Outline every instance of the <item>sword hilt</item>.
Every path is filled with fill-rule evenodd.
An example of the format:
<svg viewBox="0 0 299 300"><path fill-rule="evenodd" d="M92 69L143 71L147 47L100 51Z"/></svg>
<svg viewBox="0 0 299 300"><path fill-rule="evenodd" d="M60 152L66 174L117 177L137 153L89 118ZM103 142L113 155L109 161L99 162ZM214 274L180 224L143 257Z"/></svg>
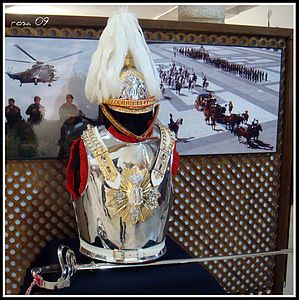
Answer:
<svg viewBox="0 0 299 300"><path fill-rule="evenodd" d="M46 274L53 273L57 273L61 271L61 267L60 264L54 264L56 265L51 265L38 267L32 268L31 271L32 276Z"/></svg>
<svg viewBox="0 0 299 300"><path fill-rule="evenodd" d="M68 247L64 245L60 245L57 251L59 262L59 264L40 267L34 268L31 271L31 273L34 278L39 277L39 280L35 282L39 287L49 289L59 289L64 288L70 286L70 280L76 271L76 258L74 252ZM47 281L42 278L41 274L53 273L57 273L61 271L61 275L57 281Z"/></svg>

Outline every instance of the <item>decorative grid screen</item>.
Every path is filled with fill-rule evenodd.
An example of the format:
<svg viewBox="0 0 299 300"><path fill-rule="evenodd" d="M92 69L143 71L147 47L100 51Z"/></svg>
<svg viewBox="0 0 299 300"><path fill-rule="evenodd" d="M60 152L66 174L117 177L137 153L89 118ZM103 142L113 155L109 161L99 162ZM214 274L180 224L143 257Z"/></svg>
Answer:
<svg viewBox="0 0 299 300"><path fill-rule="evenodd" d="M36 256L49 240L57 238L59 239L76 236L77 230L72 206L69 194L66 190L65 185L65 170L68 163L64 160L38 160L34 161L10 161L6 163L6 190L5 213L5 236L6 240L5 251L6 294L17 294L23 282L26 271Z"/></svg>
<svg viewBox="0 0 299 300"><path fill-rule="evenodd" d="M169 235L190 254L198 257L227 255L271 251L275 250L276 240L277 213L279 193L279 176L280 160L274 155L254 155L256 156L192 157L181 157L181 161L179 173L174 180L174 203L169 230ZM6 294L17 294L23 282L26 271L36 256L47 241L56 238L77 237L77 229L73 209L69 195L65 189L65 171L67 160L37 160L35 161L9 161L6 165L6 228L6 247L5 252ZM228 293L240 294L253 293L270 293L273 282L274 257L264 257L202 263L213 274Z"/></svg>
<svg viewBox="0 0 299 300"><path fill-rule="evenodd" d="M205 156L181 157L179 173L174 180L174 203L169 228L169 235L190 254L198 257L260 252L275 250L277 242L277 223L279 199L282 138L282 122L279 121L277 153L269 155L265 154L245 155ZM37 160L33 161L6 161L5 242L5 294L18 294L27 269L46 242L54 238L77 237L77 231L73 209L69 196L65 188L65 170L67 162L63 160ZM202 265L210 271L229 294L268 294L272 291L274 271L274 257L261 257L203 263ZM284 106L285 40L281 38L255 37L235 35L167 32L146 30L145 37L151 41L187 42L205 44L240 45L263 47L282 47L281 108ZM101 30L74 28L21 28L11 27L6 29L6 35L85 38L99 38ZM282 120L283 114L281 109L279 119Z"/></svg>
<svg viewBox="0 0 299 300"><path fill-rule="evenodd" d="M239 157L227 156L223 157L181 157L180 173L175 179L175 194L172 220L170 224L169 232L180 245L195 256L218 256L269 251L274 251L276 246L276 233L279 190L279 172L280 162L274 157L257 156ZM204 266L208 269L227 291L231 293L271 293L274 268L274 256L270 257L252 258L212 262L205 262Z"/></svg>

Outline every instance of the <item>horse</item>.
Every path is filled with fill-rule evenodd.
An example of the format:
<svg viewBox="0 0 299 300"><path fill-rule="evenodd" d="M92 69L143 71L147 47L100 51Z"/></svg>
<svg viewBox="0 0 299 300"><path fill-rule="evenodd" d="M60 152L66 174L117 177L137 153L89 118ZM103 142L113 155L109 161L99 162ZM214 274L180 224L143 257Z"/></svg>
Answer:
<svg viewBox="0 0 299 300"><path fill-rule="evenodd" d="M241 126L236 129L236 133L238 137L239 142L241 141L241 137L244 137L246 140L246 144L249 145L250 141L250 140L252 136L251 128L249 128L245 129L245 128Z"/></svg>
<svg viewBox="0 0 299 300"><path fill-rule="evenodd" d="M212 129L214 130L216 126L217 110L215 106L210 106L212 107L206 106L204 109L205 120L207 125L212 125Z"/></svg>
<svg viewBox="0 0 299 300"><path fill-rule="evenodd" d="M224 114L226 110L226 108L217 103L216 106L217 115L218 114L221 115L219 114Z"/></svg>
<svg viewBox="0 0 299 300"><path fill-rule="evenodd" d="M232 115L226 116L224 117L224 121L226 125L226 129L228 129L229 128L231 132L235 131L235 125L237 129L238 127L239 129L240 124L244 122L244 117L240 115L234 114L230 114Z"/></svg>
<svg viewBox="0 0 299 300"><path fill-rule="evenodd" d="M225 115L226 108L221 106L221 105L217 103L216 106L216 121L219 123L225 123L224 119Z"/></svg>
<svg viewBox="0 0 299 300"><path fill-rule="evenodd" d="M226 121L225 116L226 118L225 114L221 113L217 113L216 117L216 121L217 123L226 124Z"/></svg>
<svg viewBox="0 0 299 300"><path fill-rule="evenodd" d="M213 108L210 115L210 116L212 128L212 130L215 130L216 126L216 118L217 114L216 111L217 110L213 111Z"/></svg>
<svg viewBox="0 0 299 300"><path fill-rule="evenodd" d="M258 140L259 135L259 131L262 131L262 127L261 124L258 124L254 126L248 126L248 128L246 129L242 127L238 127L236 130L236 133L238 137L238 138L240 142L240 137L243 136L246 140L246 144L249 144L251 139L256 140L254 141Z"/></svg>
<svg viewBox="0 0 299 300"><path fill-rule="evenodd" d="M209 117L211 121L212 128L214 131L216 126L217 110L216 106L212 106L209 111Z"/></svg>
<svg viewBox="0 0 299 300"><path fill-rule="evenodd" d="M180 118L175 121L177 122L175 122L171 125L172 124L168 123L168 126L171 131L175 133L175 137L178 138L178 133L180 125L184 124L183 123L183 118Z"/></svg>
<svg viewBox="0 0 299 300"><path fill-rule="evenodd" d="M253 126L251 130L252 130L252 136L255 141L257 141L259 137L259 131L263 131L262 128L261 124L256 124L258 125Z"/></svg>
<svg viewBox="0 0 299 300"><path fill-rule="evenodd" d="M205 106L204 109L203 113L204 111L205 120L206 124L210 124L207 122L209 122L210 116L210 110L208 106Z"/></svg>

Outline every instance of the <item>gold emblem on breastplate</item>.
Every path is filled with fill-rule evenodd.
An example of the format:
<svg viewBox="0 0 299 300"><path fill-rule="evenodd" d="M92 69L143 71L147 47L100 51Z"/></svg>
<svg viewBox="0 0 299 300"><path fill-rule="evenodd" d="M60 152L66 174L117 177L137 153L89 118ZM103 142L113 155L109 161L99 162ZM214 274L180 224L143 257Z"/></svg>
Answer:
<svg viewBox="0 0 299 300"><path fill-rule="evenodd" d="M137 165L129 164L125 166L120 174L113 162L110 156L107 148L100 137L96 137L93 126L88 125L82 136L83 139L97 160L101 171L106 181L107 197L106 205L114 216L120 217L123 221L133 224L140 222L144 222L153 215L153 210L159 206L158 200L161 196L158 189L164 177L170 156L173 148L174 138L167 128L158 123L161 133L161 137L160 148L157 155L157 158L152 170L150 171L142 164ZM117 179L120 179L116 187L115 183Z"/></svg>
<svg viewBox="0 0 299 300"><path fill-rule="evenodd" d="M159 206L158 200L161 195L157 187L153 187L150 180L150 173L146 168L141 169L137 166L135 166L130 169L125 167L122 172L122 178L120 187L118 190L111 188L108 189L107 196L107 201L106 203L107 207L111 209L113 215L121 217L123 221L135 224L140 221L143 222L153 214L153 209Z"/></svg>

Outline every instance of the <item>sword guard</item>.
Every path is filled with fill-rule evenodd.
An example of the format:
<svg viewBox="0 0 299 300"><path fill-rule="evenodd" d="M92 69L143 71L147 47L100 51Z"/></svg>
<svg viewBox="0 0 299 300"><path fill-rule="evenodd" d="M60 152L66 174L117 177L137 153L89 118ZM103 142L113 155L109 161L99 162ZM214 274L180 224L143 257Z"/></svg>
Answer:
<svg viewBox="0 0 299 300"><path fill-rule="evenodd" d="M54 290L55 289L61 289L70 286L70 280L76 271L76 260L75 253L68 247L64 245L59 245L57 252L59 263L59 265L55 265L33 268L31 271L32 276L35 278L39 275L40 280L36 281L36 285L42 288ZM51 273L55 273L61 271L61 277L56 281L47 281L42 278L41 274Z"/></svg>

